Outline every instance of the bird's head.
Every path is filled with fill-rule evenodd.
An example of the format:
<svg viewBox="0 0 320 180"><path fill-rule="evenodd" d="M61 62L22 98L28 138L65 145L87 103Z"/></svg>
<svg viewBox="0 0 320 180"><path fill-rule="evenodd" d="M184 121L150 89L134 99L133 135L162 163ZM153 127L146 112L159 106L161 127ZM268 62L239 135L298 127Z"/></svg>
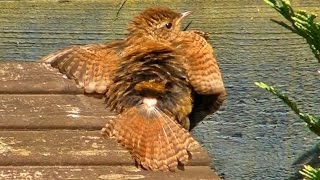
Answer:
<svg viewBox="0 0 320 180"><path fill-rule="evenodd" d="M147 35L153 37L153 38L170 40L170 39L175 37L175 36L180 30L180 28L181 20L191 14L191 12L189 11L183 13L179 13L175 12L168 8L162 7L155 7L153 8L149 8L142 12L131 21L128 26L128 30L130 35L134 35L143 36Z"/></svg>

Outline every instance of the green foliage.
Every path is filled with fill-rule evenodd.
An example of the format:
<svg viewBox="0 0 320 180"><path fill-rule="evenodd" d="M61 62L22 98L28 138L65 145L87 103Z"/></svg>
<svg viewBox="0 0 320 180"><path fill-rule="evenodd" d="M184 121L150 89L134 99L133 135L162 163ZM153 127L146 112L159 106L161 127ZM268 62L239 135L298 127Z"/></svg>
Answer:
<svg viewBox="0 0 320 180"><path fill-rule="evenodd" d="M306 123L310 130L320 136L320 118L316 116L313 116L309 114L305 114L301 112L300 111L297 106L296 103L290 100L287 95L285 95L279 92L271 86L268 85L262 82L255 82L256 85L261 88L270 92L274 95L280 99L288 106Z"/></svg>
<svg viewBox="0 0 320 180"><path fill-rule="evenodd" d="M306 40L315 56L318 60L320 63L320 23L314 21L317 16L316 14L309 13L305 11L299 10L296 13L292 8L289 0L264 0L265 2L271 6L280 13L283 17L287 19L290 23L289 25L281 21L273 20L271 20L281 25L306 39Z"/></svg>
<svg viewBox="0 0 320 180"><path fill-rule="evenodd" d="M305 180L319 180L320 178L320 168L316 169L315 169L309 165L305 165L303 169L300 171L299 172L303 175Z"/></svg>
<svg viewBox="0 0 320 180"><path fill-rule="evenodd" d="M281 21L271 20L288 29L304 38L306 40L315 56L320 63L320 23L314 21L317 16L314 14L309 13L305 11L299 11L295 12L292 8L289 0L263 0L281 14L284 18L288 20L290 24L287 24ZM279 92L272 87L264 83L260 82L254 82L257 86L270 92L274 95L280 99L287 105L306 123L310 130L320 136L320 116L313 116L309 114L302 113L298 108L295 102L291 101L287 96ZM299 172L303 175L305 180L320 180L320 168L315 169L309 165L305 165L303 169Z"/></svg>

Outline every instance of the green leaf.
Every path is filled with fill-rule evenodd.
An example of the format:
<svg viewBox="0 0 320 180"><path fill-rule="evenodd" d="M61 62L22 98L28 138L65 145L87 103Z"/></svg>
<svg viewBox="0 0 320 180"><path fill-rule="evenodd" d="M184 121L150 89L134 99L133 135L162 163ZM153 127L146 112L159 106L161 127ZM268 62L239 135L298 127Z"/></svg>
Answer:
<svg viewBox="0 0 320 180"><path fill-rule="evenodd" d="M263 1L273 7L275 7L275 0L265 0Z"/></svg>
<svg viewBox="0 0 320 180"><path fill-rule="evenodd" d="M320 118L317 117L319 116L315 116L315 117L309 114L302 113L299 109L295 102L291 101L288 97L288 96L283 94L279 92L274 88L262 82L255 82L256 85L261 88L271 93L275 96L280 99L293 111L307 124L308 128L316 134L320 136ZM315 118L316 117L318 118Z"/></svg>
<svg viewBox="0 0 320 180"><path fill-rule="evenodd" d="M320 178L320 167L319 169L315 169L309 165L304 165L304 168L298 172L303 175L305 180L319 180Z"/></svg>
<svg viewBox="0 0 320 180"><path fill-rule="evenodd" d="M318 23L314 22L314 21L317 16L316 14L310 13L300 10L296 12L292 9L291 4L289 0L264 0L266 4L270 5L273 8L281 14L284 18L288 20L290 24L286 24L283 22L272 20L278 23L280 25L288 29L306 39L306 40L315 56L318 60L319 64L320 62L320 23Z"/></svg>

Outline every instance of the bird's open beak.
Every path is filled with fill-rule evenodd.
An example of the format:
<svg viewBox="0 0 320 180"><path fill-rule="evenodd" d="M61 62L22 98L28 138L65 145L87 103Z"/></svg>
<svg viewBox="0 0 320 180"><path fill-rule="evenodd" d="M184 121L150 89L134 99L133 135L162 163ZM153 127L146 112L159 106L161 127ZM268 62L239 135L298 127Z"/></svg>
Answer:
<svg viewBox="0 0 320 180"><path fill-rule="evenodd" d="M181 13L181 15L178 21L179 22L183 19L188 16L192 13L191 11L187 11L183 13Z"/></svg>
<svg viewBox="0 0 320 180"><path fill-rule="evenodd" d="M181 13L181 19L186 17L190 15L192 12L190 11L186 11L188 12Z"/></svg>
<svg viewBox="0 0 320 180"><path fill-rule="evenodd" d="M188 16L193 12L190 11L186 11L188 12L181 13L181 15L180 19L182 19Z"/></svg>

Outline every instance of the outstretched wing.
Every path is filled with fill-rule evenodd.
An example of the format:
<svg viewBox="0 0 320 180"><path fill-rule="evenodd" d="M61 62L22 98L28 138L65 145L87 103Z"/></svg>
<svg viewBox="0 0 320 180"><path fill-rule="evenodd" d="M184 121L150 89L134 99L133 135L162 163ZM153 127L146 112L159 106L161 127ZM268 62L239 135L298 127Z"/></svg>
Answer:
<svg viewBox="0 0 320 180"><path fill-rule="evenodd" d="M104 44L92 44L80 46L69 47L50 54L40 60L44 62L50 63L52 67L59 69L60 72L64 74L69 78L75 80L75 81L79 88L84 88L85 92L90 93L96 92L99 93L105 93L107 88L112 81L113 72L119 62L118 49L121 48L121 42L116 42L108 45Z"/></svg>
<svg viewBox="0 0 320 180"><path fill-rule="evenodd" d="M226 97L226 93L221 75L221 73L216 60L214 56L212 47L211 46L200 33L192 31L185 31L181 33L181 40L176 44L177 48L180 52L186 59L186 68L188 76L188 79L195 92L193 109L190 115L190 129L191 129L206 116L213 113L219 109Z"/></svg>
<svg viewBox="0 0 320 180"><path fill-rule="evenodd" d="M200 31L196 30L189 31L192 33L192 32L199 35L205 39L206 40L207 40L211 37L209 37L209 33L207 32Z"/></svg>
<svg viewBox="0 0 320 180"><path fill-rule="evenodd" d="M183 56L186 57L186 67L189 80L195 91L199 94L207 95L212 94L219 94L224 92L225 90L220 71L216 60L213 54L213 50L210 44L206 41L204 37L200 36L198 33L191 31L180 32L181 36L181 41L179 41L177 45L178 49Z"/></svg>

